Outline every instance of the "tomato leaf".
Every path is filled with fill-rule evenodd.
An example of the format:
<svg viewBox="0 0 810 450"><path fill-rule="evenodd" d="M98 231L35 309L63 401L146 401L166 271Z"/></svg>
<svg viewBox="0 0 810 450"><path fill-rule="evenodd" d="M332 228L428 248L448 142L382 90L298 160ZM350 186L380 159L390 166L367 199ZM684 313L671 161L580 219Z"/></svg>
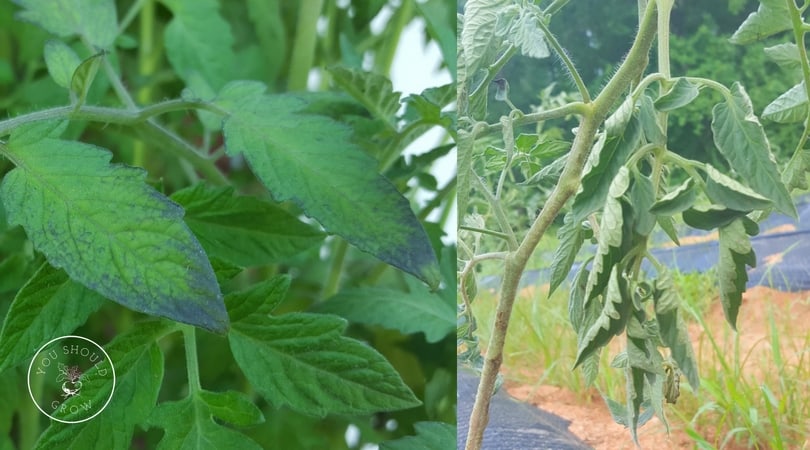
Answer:
<svg viewBox="0 0 810 450"><path fill-rule="evenodd" d="M82 36L92 45L101 49L110 49L118 35L118 25L115 0L15 0L23 9L16 14L19 19L33 23L60 37L68 37L76 35Z"/></svg>
<svg viewBox="0 0 810 450"><path fill-rule="evenodd" d="M742 221L738 220L719 228L719 255L718 272L721 301L726 318L731 327L736 330L736 319L742 300L742 294L745 290L748 279L746 266L756 267L756 257Z"/></svg>
<svg viewBox="0 0 810 450"><path fill-rule="evenodd" d="M651 213L662 216L670 216L682 212L690 207L694 204L696 197L696 193L693 187L695 182L692 178L688 178L685 182L653 203L650 209Z"/></svg>
<svg viewBox="0 0 810 450"><path fill-rule="evenodd" d="M262 448L256 442L235 430L219 425L213 420L211 408L198 396L190 396L179 401L161 403L153 412L149 419L148 423L153 426L162 428L166 431L157 448L161 450L167 449L188 450L206 449L215 450L227 448L234 448L250 450Z"/></svg>
<svg viewBox="0 0 810 450"><path fill-rule="evenodd" d="M290 200L302 208L305 213L319 221L327 231L338 234L360 249L419 278L435 288L439 282L438 262L423 227L412 211L409 203L388 180L377 173L375 161L351 142L349 129L326 117L301 113L308 103L292 94L246 98L225 121L224 131L227 150L230 155L243 154L256 174L277 201Z"/></svg>
<svg viewBox="0 0 810 450"><path fill-rule="evenodd" d="M685 106L693 101L699 94L698 86L694 85L685 78L680 77L668 92L655 100L654 105L657 110L665 112L671 111Z"/></svg>
<svg viewBox="0 0 810 450"><path fill-rule="evenodd" d="M322 417L329 413L338 414L365 414L409 408L421 404L386 360L372 348L355 340L341 336L347 324L343 319L334 316L305 313L291 313L278 316L251 315L235 323L229 334L229 341L235 359L254 388L276 407L286 406L303 414Z"/></svg>
<svg viewBox="0 0 810 450"><path fill-rule="evenodd" d="M36 445L37 449L63 448L75 450L101 448L129 448L136 426L145 421L155 406L163 379L164 367L164 356L155 341L163 336L172 329L173 325L166 321L149 321L140 323L134 329L118 336L104 348L113 362L116 376L114 394L103 412L91 420L79 423L67 424L53 421L40 437ZM88 401L87 390L83 387L81 395L73 399Z"/></svg>
<svg viewBox="0 0 810 450"><path fill-rule="evenodd" d="M230 187L214 187L203 184L198 184L176 192L170 198L185 208L185 221L210 256L214 256L244 267L263 265L282 261L308 249L313 248L323 242L326 234L302 222L285 210L270 202L250 196L234 196L234 189Z"/></svg>
<svg viewBox="0 0 810 450"><path fill-rule="evenodd" d="M437 422L418 422L413 425L416 431L416 436L408 436L392 441L384 442L380 444L380 450L404 450L427 449L448 449L455 448L456 427L447 423Z"/></svg>
<svg viewBox="0 0 810 450"><path fill-rule="evenodd" d="M714 107L713 112L712 129L716 146L740 177L746 180L754 191L772 200L776 209L795 218L797 217L797 211L787 190L782 181L766 136L761 125L753 113L753 109L750 99L742 86L735 82L731 90L732 97Z"/></svg>
<svg viewBox="0 0 810 450"><path fill-rule="evenodd" d="M588 281L585 299L586 304L603 290L607 284L611 268L615 265L622 256L620 249L622 243L624 219L622 203L620 198L629 187L629 172L627 168L622 166L610 186L610 191L604 206L604 210L600 226L596 254Z"/></svg>
<svg viewBox="0 0 810 450"><path fill-rule="evenodd" d="M81 63L81 61L73 49L60 40L48 40L45 45L44 54L47 67L49 73L55 82L62 87L70 89L72 76Z"/></svg>
<svg viewBox="0 0 810 450"><path fill-rule="evenodd" d="M4 177L0 191L10 224L21 224L35 247L45 255L54 267L62 267L72 278L106 297L134 310L187 323L221 333L228 329L228 318L214 273L202 248L182 220L183 210L143 182L144 171L108 162L111 153L87 144L47 138L28 145L6 145L4 154L18 166Z"/></svg>
<svg viewBox="0 0 810 450"><path fill-rule="evenodd" d="M578 347L574 368L580 365L584 360L598 349L608 344L612 338L623 331L632 308L632 302L631 297L621 285L620 276L616 266L612 267L606 292L603 298L603 307L598 319L591 325Z"/></svg>
<svg viewBox="0 0 810 450"><path fill-rule="evenodd" d="M557 237L559 240L559 244L554 254L551 265L551 269L549 296L553 293L567 277L578 253L585 239L585 232L580 223L573 220L573 217L570 213L565 216L563 224L557 232Z"/></svg>
<svg viewBox="0 0 810 450"><path fill-rule="evenodd" d="M808 100L804 81L802 81L781 95L768 105L765 108L762 113L762 118L770 120L780 123L790 123L801 122L807 119L810 111L810 104Z"/></svg>
<svg viewBox="0 0 810 450"><path fill-rule="evenodd" d="M328 299L316 307L313 312L337 314L352 322L382 326L386 328L395 329L405 334L422 332L429 343L438 342L455 329L455 305L445 302L439 295L431 293L425 288L411 292L382 288L365 287L354 289L347 289Z"/></svg>
<svg viewBox="0 0 810 450"><path fill-rule="evenodd" d="M730 42L741 45L761 40L772 35L791 28L791 19L787 4L782 0L760 0L760 4L756 12L750 14L730 38Z"/></svg>
<svg viewBox="0 0 810 450"><path fill-rule="evenodd" d="M47 264L43 264L37 272L16 295L6 315L0 335L0 373L7 368L15 366L33 357L37 349L55 336L68 335L85 322L87 318L103 304L105 299L93 291L71 280L66 273Z"/></svg>
<svg viewBox="0 0 810 450"><path fill-rule="evenodd" d="M708 177L706 184L706 194L714 203L722 205L734 210L761 210L767 208L772 204L770 200L764 197L732 178L720 172L708 163L705 167Z"/></svg>

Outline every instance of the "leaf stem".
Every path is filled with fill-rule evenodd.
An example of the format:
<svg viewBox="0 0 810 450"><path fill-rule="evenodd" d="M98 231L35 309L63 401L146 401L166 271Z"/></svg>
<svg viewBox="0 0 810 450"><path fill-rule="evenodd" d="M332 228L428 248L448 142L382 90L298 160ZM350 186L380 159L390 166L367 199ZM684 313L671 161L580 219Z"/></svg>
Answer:
<svg viewBox="0 0 810 450"><path fill-rule="evenodd" d="M584 103L590 103L591 101L590 95L587 88L580 75L566 51L559 43L554 35L550 31L542 20L537 20L537 23L544 33L548 42L563 62L572 78L581 96Z"/></svg>
<svg viewBox="0 0 810 450"><path fill-rule="evenodd" d="M339 289L340 280L343 270L342 270L348 248L348 244L343 238L336 238L336 242L334 248L334 253L327 280L324 285L323 292L323 297L324 299L335 295Z"/></svg>
<svg viewBox="0 0 810 450"><path fill-rule="evenodd" d="M181 327L184 339L185 352L188 377L189 392L189 396L193 396L193 394L201 390L201 386L199 374L197 349L196 342L195 327L188 325L182 325Z"/></svg>
<svg viewBox="0 0 810 450"><path fill-rule="evenodd" d="M301 91L306 90L308 80L309 72L313 64L318 33L316 28L318 19L323 5L323 0L301 0L299 4L298 19L296 27L296 34L292 52L288 82L288 89L291 91Z"/></svg>
<svg viewBox="0 0 810 450"><path fill-rule="evenodd" d="M139 24L140 44L138 47L138 72L142 79L146 79L153 74L157 66L157 62L153 56L154 48L154 25L155 7L154 0L146 0L143 4L139 17ZM146 154L147 150L144 142L138 140L133 143L133 153L132 162L134 166L145 167L147 159ZM138 101L142 104L149 104L151 100L152 89L148 82L139 89L137 95Z"/></svg>
<svg viewBox="0 0 810 450"><path fill-rule="evenodd" d="M805 36L808 30L803 21L802 14L808 3L804 4L801 9L797 8L794 0L785 0L788 5L788 9L790 13L794 37L796 42L801 63L802 73L805 86L805 95L810 99L810 64L808 57L806 46L804 44L805 40ZM794 152L794 158L801 153L810 133L810 113L804 122L805 127Z"/></svg>

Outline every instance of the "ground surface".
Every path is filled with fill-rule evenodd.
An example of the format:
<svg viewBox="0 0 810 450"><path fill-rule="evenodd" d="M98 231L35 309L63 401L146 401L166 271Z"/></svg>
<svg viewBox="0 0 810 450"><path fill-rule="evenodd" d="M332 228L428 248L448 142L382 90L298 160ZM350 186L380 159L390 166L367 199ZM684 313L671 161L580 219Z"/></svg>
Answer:
<svg viewBox="0 0 810 450"><path fill-rule="evenodd" d="M782 356L788 365L810 365L810 349L806 348L810 331L810 291L786 293L762 287L753 287L745 295L739 318L738 327L740 334L740 354L747 357L742 366L741 377L758 386L773 369L768 318L772 311L776 328L780 333L780 345ZM627 429L614 423L602 399L594 389L590 399L582 400L583 396L555 386L529 386L507 383L508 392L515 397L534 404L571 421L570 431L596 449L635 449ZM668 437L662 423L654 419L638 430L642 449L673 449L692 448L694 444L675 420L671 420L673 426ZM733 355L733 333L724 319L721 304L716 300L705 318L709 331L723 348L725 355ZM710 351L707 336L698 325L691 325L690 334L696 352L702 360ZM705 439L716 444L723 439L712 436L713 430L699 430ZM723 448L734 450L747 447L741 444L731 444ZM804 380L805 395L810 395L810 380ZM708 361L701 361L701 371L708 370L707 364L712 364L710 357ZM542 375L542 367L536 367L537 376ZM806 442L800 448L810 449L810 442Z"/></svg>

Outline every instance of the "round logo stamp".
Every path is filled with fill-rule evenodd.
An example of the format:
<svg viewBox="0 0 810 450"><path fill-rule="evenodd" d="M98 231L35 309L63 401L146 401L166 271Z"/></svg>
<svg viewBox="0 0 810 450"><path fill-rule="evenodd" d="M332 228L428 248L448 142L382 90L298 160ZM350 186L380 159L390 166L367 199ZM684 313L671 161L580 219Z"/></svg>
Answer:
<svg viewBox="0 0 810 450"><path fill-rule="evenodd" d="M102 347L90 339L81 336L69 335L53 339L40 348L30 363L27 378L29 393L38 409L53 420L65 423L80 423L91 419L103 411L112 398L115 385L115 374L113 364L109 356Z"/></svg>

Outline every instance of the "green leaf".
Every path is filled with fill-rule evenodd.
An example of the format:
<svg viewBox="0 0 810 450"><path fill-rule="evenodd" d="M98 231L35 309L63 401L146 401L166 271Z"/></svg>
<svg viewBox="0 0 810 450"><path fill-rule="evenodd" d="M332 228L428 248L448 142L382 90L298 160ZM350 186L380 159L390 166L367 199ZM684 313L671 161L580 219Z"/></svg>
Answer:
<svg viewBox="0 0 810 450"><path fill-rule="evenodd" d="M72 76L70 84L70 93L71 101L74 106L74 111L77 111L85 102L88 93L96 76L99 67L106 53L102 52L85 59L76 69Z"/></svg>
<svg viewBox="0 0 810 450"><path fill-rule="evenodd" d="M234 40L230 26L219 13L219 2L215 0L161 0L171 10L173 17L166 28L164 36L167 57L178 75L194 93L204 99L209 99L233 77L234 71L238 71L233 50Z"/></svg>
<svg viewBox="0 0 810 450"><path fill-rule="evenodd" d="M780 123L791 123L800 122L807 120L810 110L804 80L799 83L773 101L763 110L762 117L769 120Z"/></svg>
<svg viewBox="0 0 810 450"><path fill-rule="evenodd" d="M46 120L27 123L13 129L10 139L10 144L18 146L26 145L34 143L48 137L53 138L58 138L67 129L68 121L64 120Z"/></svg>
<svg viewBox="0 0 810 450"><path fill-rule="evenodd" d="M335 66L327 69L338 86L358 101L376 118L383 120L391 130L397 130L396 115L399 108L401 93L393 90L392 82L386 77L375 73Z"/></svg>
<svg viewBox="0 0 810 450"><path fill-rule="evenodd" d="M675 189L659 199L650 207L649 211L654 214L658 215L669 216L679 213L689 208L695 203L696 193L693 188L694 182L693 178L689 178Z"/></svg>
<svg viewBox="0 0 810 450"><path fill-rule="evenodd" d="M466 73L471 77L475 76L477 71L492 62L502 48L503 37L499 36L497 29L499 19L505 7L510 4L510 0L470 0L465 3L464 10L463 26L460 31L459 44L465 56Z"/></svg>
<svg viewBox="0 0 810 450"><path fill-rule="evenodd" d="M455 448L456 444L456 435L457 431L455 426L446 423L438 422L418 422L413 425L416 431L416 436L408 436L392 441L384 442L380 444L380 450L422 450L445 449Z"/></svg>
<svg viewBox="0 0 810 450"><path fill-rule="evenodd" d="M771 152L768 141L760 123L754 115L750 99L742 86L735 82L731 89L732 97L714 107L713 112L712 128L715 144L734 170L758 193L772 200L776 209L795 218L797 214L796 209L788 192L781 180L774 157Z"/></svg>
<svg viewBox="0 0 810 450"><path fill-rule="evenodd" d="M413 407L421 404L393 368L376 350L355 340L341 336L346 326L345 320L334 316L305 313L293 313L280 316L251 315L235 323L229 334L229 341L235 359L254 388L276 407L288 406L292 409L303 414L322 417L328 414L369 414Z"/></svg>
<svg viewBox="0 0 810 450"><path fill-rule="evenodd" d="M283 301L290 284L290 276L282 275L272 277L240 291L230 293L225 297L225 301L230 319L234 323L253 315L257 315L264 316L269 314Z"/></svg>
<svg viewBox="0 0 810 450"><path fill-rule="evenodd" d="M111 0L14 0L23 9L16 14L19 19L33 23L60 37L68 37L76 35L82 36L92 45L101 49L111 49L118 34L118 26L115 1Z"/></svg>
<svg viewBox="0 0 810 450"><path fill-rule="evenodd" d="M682 107L692 102L699 94L698 86L689 82L686 78L680 77L675 83L669 91L657 99L654 104L655 108L660 111L665 112L671 111Z"/></svg>
<svg viewBox="0 0 810 450"><path fill-rule="evenodd" d="M657 222L662 229L672 241L674 243L680 247L680 244L674 222L673 218L669 216L660 216L660 214L657 218Z"/></svg>
<svg viewBox="0 0 810 450"><path fill-rule="evenodd" d="M730 38L730 42L739 45L746 44L761 40L772 35L791 28L792 20L786 3L782 0L760 0L760 5L757 11L750 14Z"/></svg>
<svg viewBox="0 0 810 450"><path fill-rule="evenodd" d="M243 393L234 391L216 392L202 390L197 393L200 400L205 403L212 415L231 424L239 426L248 426L263 423L265 419L262 413Z"/></svg>
<svg viewBox="0 0 810 450"><path fill-rule="evenodd" d="M782 179L789 191L796 189L800 189L804 190L808 189L807 178L807 173L810 172L810 150L806 149L799 149L789 161L782 174Z"/></svg>
<svg viewBox="0 0 810 450"><path fill-rule="evenodd" d="M685 322L679 313L678 308L682 301L674 284L670 272L664 268L659 273L655 281L654 298L656 319L658 323L659 335L663 343L670 348L672 358L686 377L694 391L698 391L700 382L697 364L694 352Z"/></svg>
<svg viewBox="0 0 810 450"><path fill-rule="evenodd" d="M165 432L158 446L158 450L168 449L187 450L218 450L227 448L244 449L262 449L257 443L243 434L215 423L208 406L199 396L190 396L180 401L161 403L153 412L149 419L149 424L153 426L163 428Z"/></svg>
<svg viewBox="0 0 810 450"><path fill-rule="evenodd" d="M762 196L730 177L720 172L707 163L705 167L708 177L706 184L706 193L713 203L719 204L734 210L761 210L770 206L772 201Z"/></svg>
<svg viewBox="0 0 810 450"><path fill-rule="evenodd" d="M45 43L44 55L49 74L58 85L70 90L72 76L81 63L80 59L73 49L60 40L50 40Z"/></svg>
<svg viewBox="0 0 810 450"><path fill-rule="evenodd" d="M604 204L611 183L632 152L637 146L641 137L641 128L638 118L629 116L629 113L622 113L621 108L612 117L622 114L628 116L625 118L608 119L607 125L608 129L607 136L601 146L597 143L592 151L583 176L581 189L576 195L572 208L576 219L581 221L591 213L601 208ZM626 119L626 125L622 124Z"/></svg>
<svg viewBox="0 0 810 450"><path fill-rule="evenodd" d="M532 3L528 3L522 8L519 16L512 26L507 35L514 45L520 49L522 55L534 58L545 58L550 56L545 34L538 24L538 20L542 20L543 14L542 10L536 5Z"/></svg>
<svg viewBox="0 0 810 450"><path fill-rule="evenodd" d="M104 298L81 285L72 281L64 271L56 269L44 263L36 273L16 295L5 317L0 335L0 372L30 359L41 346L56 336L68 335L85 322L87 318L103 304Z"/></svg>
<svg viewBox="0 0 810 450"><path fill-rule="evenodd" d="M641 123L643 132L647 142L662 145L666 143L666 137L659 123L656 111L652 100L649 95L643 95L639 101L639 119Z"/></svg>
<svg viewBox="0 0 810 450"><path fill-rule="evenodd" d="M588 282L585 298L586 304L602 291L607 284L611 268L621 258L620 249L623 237L623 229L624 221L622 204L620 198L629 187L629 172L626 167L622 166L610 186L610 190L604 205L604 210L600 225L600 231L596 254Z"/></svg>
<svg viewBox="0 0 810 450"><path fill-rule="evenodd" d="M721 300L726 319L732 328L736 330L736 320L742 299L742 294L745 290L748 279L746 266L756 267L756 257L742 221L737 220L719 229L719 252L718 275Z"/></svg>
<svg viewBox="0 0 810 450"><path fill-rule="evenodd" d="M604 303L600 316L590 327L578 347L574 368L580 365L584 360L598 349L608 344L612 338L623 331L632 308L632 302L631 297L624 286L624 282L619 279L618 266L613 266L610 275L607 290L604 296Z"/></svg>
<svg viewBox="0 0 810 450"><path fill-rule="evenodd" d="M636 445L639 446L637 428L642 425L641 420L641 407L644 400L644 371L633 367L629 367L625 369L627 384L627 393L626 391L628 411L627 415L632 437Z"/></svg>
<svg viewBox="0 0 810 450"><path fill-rule="evenodd" d="M336 233L358 248L419 278L434 287L439 283L438 263L425 231L411 209L409 203L388 180L377 173L375 161L351 142L349 129L326 117L299 113L307 104L299 98L289 94L248 99L226 119L224 126L226 146L230 155L244 154L256 174L277 201L291 200L303 209L304 213L316 219L330 232Z"/></svg>
<svg viewBox="0 0 810 450"><path fill-rule="evenodd" d="M37 449L67 448L72 450L129 448L136 426L146 420L156 403L164 375L164 358L159 346L154 343L172 329L172 325L165 321L148 321L139 323L133 330L118 336L106 346L105 350L113 361L116 376L115 390L110 402L101 414L91 420L79 423L67 424L53 421L40 437L36 445ZM85 393L84 387L82 391L83 397Z"/></svg>
<svg viewBox="0 0 810 450"><path fill-rule="evenodd" d="M208 254L244 267L263 265L283 261L303 251L313 248L322 243L325 237L324 233L301 221L287 211L272 203L254 197L244 196L234 196L234 189L230 187L214 187L201 183L176 192L170 197L185 209L185 222L194 233Z"/></svg>
<svg viewBox="0 0 810 450"><path fill-rule="evenodd" d="M745 215L751 211L741 211L729 209L716 205L712 205L707 208L691 208L683 211L682 218L687 225L693 228L704 230L712 230L719 227L722 227Z"/></svg>
<svg viewBox="0 0 810 450"><path fill-rule="evenodd" d="M630 191L630 204L632 208L634 223L634 231L642 236L646 236L650 234L655 226L656 220L655 215L650 213L649 210L655 200L652 181L647 177L634 171L633 176L634 181Z"/></svg>
<svg viewBox="0 0 810 450"><path fill-rule="evenodd" d="M582 227L580 222L574 221L571 213L565 215L563 227L562 225L557 233L559 244L552 259L550 281L549 296L554 292L567 277L578 253L585 239L585 231Z"/></svg>
<svg viewBox="0 0 810 450"><path fill-rule="evenodd" d="M72 278L108 298L137 311L170 318L221 333L228 329L228 319L213 270L201 247L183 221L181 208L144 183L145 172L120 165L109 165L111 153L88 144L47 138L29 145L6 145L4 154L17 166L4 177L0 191L10 224L21 224L35 247L45 255L53 266L63 268Z"/></svg>
<svg viewBox="0 0 810 450"><path fill-rule="evenodd" d="M314 312L337 314L352 322L382 326L386 328L395 329L405 334L421 332L425 334L426 340L431 343L438 342L455 329L456 321L455 305L449 304L436 294L432 294L425 288L410 292L374 287L361 288L344 290L317 306Z"/></svg>
<svg viewBox="0 0 810 450"><path fill-rule="evenodd" d="M767 57L784 69L788 70L797 71L801 69L801 60L798 47L794 42L775 45L770 47L766 47L764 51Z"/></svg>
<svg viewBox="0 0 810 450"><path fill-rule="evenodd" d="M585 306L585 293L589 272L586 265L588 261L586 260L581 265L573 281L571 290L569 292L568 312L570 321L574 330L579 334L583 328L588 328L593 324L588 321L587 312ZM593 305L597 302L589 302L589 306ZM594 321L597 316L594 314Z"/></svg>

